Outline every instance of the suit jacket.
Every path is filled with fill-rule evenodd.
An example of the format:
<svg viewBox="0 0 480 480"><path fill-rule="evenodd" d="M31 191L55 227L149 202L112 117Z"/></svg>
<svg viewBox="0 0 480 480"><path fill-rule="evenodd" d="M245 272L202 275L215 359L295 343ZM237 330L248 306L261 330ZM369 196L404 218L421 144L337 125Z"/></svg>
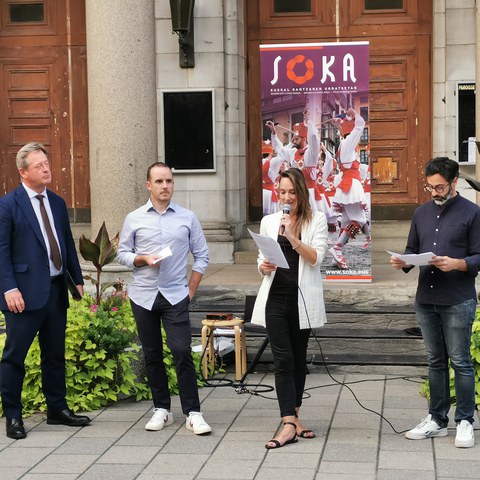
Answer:
<svg viewBox="0 0 480 480"><path fill-rule="evenodd" d="M51 286L49 260L46 245L36 216L30 200L24 186L20 186L0 199L0 310L7 310L4 292L18 287L26 304L24 309L28 311L41 309L49 299ZM64 300L64 307L68 308L68 292L65 272L68 269L76 284L83 284L82 274L70 226L66 205L63 199L47 189L47 194L53 216L56 231L61 250L65 291Z"/></svg>
<svg viewBox="0 0 480 480"><path fill-rule="evenodd" d="M301 230L301 237L303 243L314 248L317 252L317 258L315 264L311 265L300 256L299 261L298 282L301 292L298 296L298 304L300 328L304 329L321 327L326 321L321 272L321 263L327 251L327 222L324 214L320 212L314 212L312 221ZM251 322L265 327L265 309L275 272L265 275L256 298ZM279 212L263 217L260 228L260 233L277 240L282 212ZM263 253L259 252L258 265L262 263L264 259Z"/></svg>

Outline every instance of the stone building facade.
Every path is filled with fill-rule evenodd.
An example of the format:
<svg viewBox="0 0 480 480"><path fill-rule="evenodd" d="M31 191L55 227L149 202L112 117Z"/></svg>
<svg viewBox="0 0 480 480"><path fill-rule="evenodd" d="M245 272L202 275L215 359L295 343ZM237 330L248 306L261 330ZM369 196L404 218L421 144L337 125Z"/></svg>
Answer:
<svg viewBox="0 0 480 480"><path fill-rule="evenodd" d="M157 160L164 161L165 125L162 97L165 91L212 91L214 98L214 130L215 170L208 172L177 172L175 176L175 201L194 211L202 222L210 247L212 263L231 263L247 223L258 220L251 215L251 185L253 157L260 140L250 135L249 124L253 122L251 86L255 57L251 54L252 27L258 19L264 42L275 42L275 0L196 0L194 12L195 42L195 68L179 68L178 37L172 31L169 0L83 0L42 0L45 6L65 15L78 30L79 56L85 62L85 78L78 82L86 91L85 100L70 111L56 111L50 105L46 121L53 125L61 118L65 118L64 130L75 124L68 116L75 118L82 114L89 120L82 139L87 146L81 155L75 153L81 142L72 135L71 146L60 146L67 170L71 165L73 174L66 174L74 185L82 179L89 194L80 203L73 192L70 206L73 212L80 205L88 214L71 217L75 221L91 220L92 232L96 232L104 219L110 232L118 231L126 214L146 201L145 176L147 166ZM400 12L407 19L391 27L364 20L367 2L351 0L350 10L358 12L358 19L348 19L344 0L311 0L314 18L326 21L320 38L305 37L310 41L347 41L353 38L372 39L372 52L378 52L383 28L397 29L400 43L409 39L412 18L417 21L418 29L426 45L423 53L412 61L411 83L405 89L405 96L414 95L417 88L425 86L415 84L414 78L426 78L427 101L421 122L415 125L415 106L408 107L408 115L415 129L422 133L421 153L413 170L417 179L407 175L406 183L414 181L420 185L421 165L431 156L446 155L456 159L459 153L458 83L474 83L479 76L477 37L480 26L480 15L475 0L402 0ZM0 33L6 41L0 49L0 61L4 68L18 64L18 39L26 30L13 34L7 18L7 0L1 0L3 16ZM380 218L402 218L389 202L389 185L379 185L376 210ZM6 133L0 141L4 162L10 162L22 139ZM58 35L58 47L69 59L76 50L68 33ZM285 39L295 43L301 30L290 29L289 19L283 15L279 24ZM4 76L2 104L10 106L13 91ZM13 114L2 119L0 129L10 133ZM461 172L476 176L476 165L462 163ZM39 33L38 42L31 40L34 49L47 42L46 33ZM462 182L460 192L475 201L475 194ZM420 193L409 197L412 208L424 199ZM70 91L70 105L74 105L77 93ZM306 18L303 25L311 30L313 20ZM291 21L301 25L300 17L293 15ZM274 26L271 30L262 30L262 23ZM75 189L69 183L60 193ZM83 168L74 169L81 157ZM189 140L189 131L184 131L185 140ZM394 212L391 217L384 215L384 211ZM372 153L376 141L372 138Z"/></svg>

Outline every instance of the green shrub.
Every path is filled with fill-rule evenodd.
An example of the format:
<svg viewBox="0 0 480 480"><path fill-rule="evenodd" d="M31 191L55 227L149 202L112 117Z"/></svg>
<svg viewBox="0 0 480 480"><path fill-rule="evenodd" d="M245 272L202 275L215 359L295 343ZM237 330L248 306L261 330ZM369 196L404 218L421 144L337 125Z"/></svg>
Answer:
<svg viewBox="0 0 480 480"><path fill-rule="evenodd" d="M471 351L472 361L475 373L475 403L478 409L480 406L480 309L477 309L476 313L476 317L472 329L472 333L470 351ZM452 393L452 370L451 375L450 388ZM453 392L454 395L454 389Z"/></svg>
<svg viewBox="0 0 480 480"><path fill-rule="evenodd" d="M99 306L93 303L92 298L87 295L79 302L72 301L68 314L66 337L66 371L67 403L73 411L88 411L97 409L126 396L140 400L150 398L151 394L145 378L137 378L133 366L143 355L137 339L136 327L130 305L124 294L115 292L105 298ZM40 351L38 341L36 338L30 349L25 362L26 372L22 394L23 412L25 417L36 412L46 411L46 405L41 386ZM170 391L173 395L178 393L178 383L172 355L164 340L164 360L166 367ZM197 377L200 378L200 357L194 353L194 360L197 371ZM6 336L4 332L0 337L0 355L3 350Z"/></svg>
<svg viewBox="0 0 480 480"><path fill-rule="evenodd" d="M115 260L117 252L119 239L118 232L115 237L110 240L105 222L104 221L97 235L95 241L91 241L82 234L79 240L79 250L84 260L90 261L96 270L96 276L84 275L84 279L90 280L95 288L95 300L97 304L101 303L103 294L108 288L113 287L117 290L121 290L122 284L115 282L101 282L101 275L103 271L103 267L111 263Z"/></svg>
<svg viewBox="0 0 480 480"><path fill-rule="evenodd" d="M79 242L79 249L83 258L93 264L96 270L96 278L83 276L95 286L95 300L86 294L81 301L71 301L67 316L66 342L65 346L67 403L73 411L88 411L98 409L125 396L134 397L137 401L152 397L145 378L137 378L133 365L139 361L139 356L143 357L136 332L136 326L123 282L101 282L101 276L104 266L112 262L115 258L118 246L118 234L110 240L104 221L94 242L82 235ZM27 355L25 365L26 372L22 394L23 413L24 417L39 411L46 411L46 405L41 386L40 348L36 337ZM165 341L165 334L162 329L164 360L170 393L178 395L178 382L173 357ZM193 358L197 374L197 384L201 386L200 356L194 353ZM3 351L6 334L0 335L0 357ZM113 287L114 291L111 295L104 296L106 290ZM0 311L0 326L4 326L4 318ZM0 414L4 413L0 403Z"/></svg>

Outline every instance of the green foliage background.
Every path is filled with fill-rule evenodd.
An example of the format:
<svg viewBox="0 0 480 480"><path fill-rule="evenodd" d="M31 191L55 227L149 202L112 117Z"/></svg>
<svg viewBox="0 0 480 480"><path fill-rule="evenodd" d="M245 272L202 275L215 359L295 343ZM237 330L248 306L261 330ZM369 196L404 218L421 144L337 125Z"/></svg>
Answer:
<svg viewBox="0 0 480 480"><path fill-rule="evenodd" d="M151 394L145 378L137 378L134 367L143 356L138 340L135 323L129 302L123 295L114 293L103 300L99 306L95 305L92 298L87 295L79 302L72 301L68 314L66 337L66 371L67 403L73 411L89 411L98 409L122 398L133 396L137 401L150 398ZM36 338L30 349L25 362L26 372L22 394L23 416L26 417L36 412L44 412L47 408L41 386L40 351L38 341ZM176 372L172 354L164 342L164 361L167 371L170 392L178 395L178 386ZM194 353L194 362L200 379L200 357ZM0 356L3 351L6 334L0 334ZM0 323L5 324L0 312Z"/></svg>

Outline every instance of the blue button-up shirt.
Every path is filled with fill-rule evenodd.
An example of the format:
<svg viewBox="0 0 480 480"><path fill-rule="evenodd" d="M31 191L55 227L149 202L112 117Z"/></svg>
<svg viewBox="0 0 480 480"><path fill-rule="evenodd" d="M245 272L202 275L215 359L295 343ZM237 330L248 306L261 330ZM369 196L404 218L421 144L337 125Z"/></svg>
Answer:
<svg viewBox="0 0 480 480"><path fill-rule="evenodd" d="M129 297L138 305L150 310L159 291L173 306L185 298L189 294L187 275L187 258L191 251L194 261L191 269L204 275L208 264L208 249L205 237L199 221L193 212L172 202L163 213L157 212L150 200L146 204L127 215L120 236L117 257L118 262L133 269L133 279L128 288ZM134 267L134 260L137 255L154 255L169 246L173 255L161 260L159 268L150 266Z"/></svg>
<svg viewBox="0 0 480 480"><path fill-rule="evenodd" d="M437 206L433 200L426 203L417 208L413 217L405 253L412 254L431 252L438 256L447 256L457 259L465 259L467 266L467 272L456 270L444 272L432 265L420 267L416 301L421 304L446 305L454 305L470 299L476 299L475 280L480 268L480 207L464 198L458 194L451 199L443 207Z"/></svg>

